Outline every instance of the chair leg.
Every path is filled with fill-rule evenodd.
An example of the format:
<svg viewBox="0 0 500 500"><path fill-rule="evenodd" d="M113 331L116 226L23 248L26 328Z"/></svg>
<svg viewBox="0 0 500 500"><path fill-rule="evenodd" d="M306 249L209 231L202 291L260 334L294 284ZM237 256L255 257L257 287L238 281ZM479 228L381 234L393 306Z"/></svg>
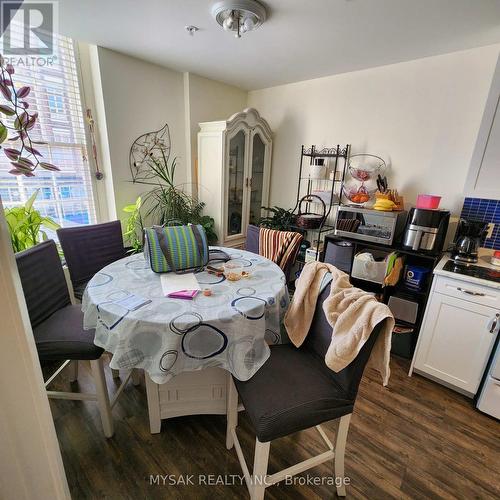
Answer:
<svg viewBox="0 0 500 500"><path fill-rule="evenodd" d="M256 439L252 480L252 487L251 500L262 500L264 497L266 485L266 479L269 455L270 447L270 441L263 443Z"/></svg>
<svg viewBox="0 0 500 500"><path fill-rule="evenodd" d="M131 377L132 383L135 386L139 386L141 381L141 377L139 369L132 369Z"/></svg>
<svg viewBox="0 0 500 500"><path fill-rule="evenodd" d="M226 441L226 447L229 451L234 445L234 440L232 434L232 430L236 429L238 421L238 413L237 409L238 401L238 394L235 386L231 374L228 370L227 374L226 397L227 404L226 409L227 422Z"/></svg>
<svg viewBox="0 0 500 500"><path fill-rule="evenodd" d="M335 472L335 480L338 485L337 488L337 495L340 497L345 497L346 493L344 473L344 460L347 437L351 417L352 413L341 417L337 431L334 462Z"/></svg>
<svg viewBox="0 0 500 500"><path fill-rule="evenodd" d="M69 378L70 382L74 382L78 380L78 360L75 360L70 363L69 368Z"/></svg>
<svg viewBox="0 0 500 500"><path fill-rule="evenodd" d="M99 407L101 419L105 436L109 438L113 436L114 432L109 396L105 379L102 357L98 359L90 361L93 376L96 389L97 402Z"/></svg>

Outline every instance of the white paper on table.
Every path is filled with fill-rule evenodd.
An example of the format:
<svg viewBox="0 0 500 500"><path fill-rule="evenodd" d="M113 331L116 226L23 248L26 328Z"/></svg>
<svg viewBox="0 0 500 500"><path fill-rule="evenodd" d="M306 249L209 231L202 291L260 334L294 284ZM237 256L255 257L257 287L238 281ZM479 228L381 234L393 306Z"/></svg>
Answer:
<svg viewBox="0 0 500 500"><path fill-rule="evenodd" d="M173 293L185 290L201 290L200 286L194 274L194 273L179 274L171 273L163 274L160 276L163 295L166 296Z"/></svg>
<svg viewBox="0 0 500 500"><path fill-rule="evenodd" d="M124 298L120 299L114 301L114 303L119 305L131 311L135 311L143 306L152 302L151 300L138 296L134 294L130 294Z"/></svg>

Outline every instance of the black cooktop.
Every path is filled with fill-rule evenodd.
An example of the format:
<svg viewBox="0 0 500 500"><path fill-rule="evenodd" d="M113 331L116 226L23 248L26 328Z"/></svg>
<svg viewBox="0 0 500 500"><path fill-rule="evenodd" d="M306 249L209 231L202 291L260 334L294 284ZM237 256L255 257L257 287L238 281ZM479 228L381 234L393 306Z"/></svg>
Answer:
<svg viewBox="0 0 500 500"><path fill-rule="evenodd" d="M444 265L443 270L455 273L469 276L482 279L496 282L500 282L500 269L499 271L471 264L457 263L449 259Z"/></svg>

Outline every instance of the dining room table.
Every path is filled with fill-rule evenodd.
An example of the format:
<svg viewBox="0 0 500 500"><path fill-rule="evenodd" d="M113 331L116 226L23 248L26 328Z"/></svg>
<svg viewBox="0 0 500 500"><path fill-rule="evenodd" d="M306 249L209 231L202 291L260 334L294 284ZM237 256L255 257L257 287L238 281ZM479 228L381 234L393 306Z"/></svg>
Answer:
<svg viewBox="0 0 500 500"><path fill-rule="evenodd" d="M226 412L226 390L228 373L242 381L250 379L270 356L269 345L286 342L287 338L282 327L282 320L289 304L289 297L285 276L279 266L267 258L241 249L214 247L213 250L222 250L236 266L243 268L245 277L233 282L223 274L205 269L194 274L201 290L192 300L166 297L163 292L160 274L153 272L143 253L130 255L105 267L90 280L84 293L82 303L85 329L95 329L95 344L111 353L110 369L142 369L145 373L151 433L160 432L162 419L191 414L212 413L221 414ZM210 261L212 267L222 266L222 261Z"/></svg>

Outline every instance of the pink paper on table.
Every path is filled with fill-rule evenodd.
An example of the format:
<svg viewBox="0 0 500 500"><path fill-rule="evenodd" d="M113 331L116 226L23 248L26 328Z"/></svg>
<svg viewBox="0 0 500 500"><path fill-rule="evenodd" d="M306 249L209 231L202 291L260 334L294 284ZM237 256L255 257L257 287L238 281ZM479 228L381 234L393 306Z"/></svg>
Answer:
<svg viewBox="0 0 500 500"><path fill-rule="evenodd" d="M173 292L167 295L167 297L180 299L191 300L197 295L198 291L199 290L179 290L181 291Z"/></svg>
<svg viewBox="0 0 500 500"><path fill-rule="evenodd" d="M193 299L201 288L193 272L179 275L172 273L167 274L162 274L160 278L163 293L165 297L189 300Z"/></svg>

